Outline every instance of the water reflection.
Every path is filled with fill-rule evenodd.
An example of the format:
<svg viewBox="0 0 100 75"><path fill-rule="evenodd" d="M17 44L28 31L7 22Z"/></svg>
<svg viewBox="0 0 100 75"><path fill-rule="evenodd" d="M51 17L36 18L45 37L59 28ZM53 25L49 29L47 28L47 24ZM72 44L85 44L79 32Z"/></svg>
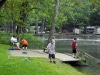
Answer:
<svg viewBox="0 0 100 75"><path fill-rule="evenodd" d="M100 65L91 65L87 67L76 67L78 70L82 72L87 74L88 75L100 75Z"/></svg>
<svg viewBox="0 0 100 75"><path fill-rule="evenodd" d="M79 51L83 51L89 54L98 59L100 59L100 38L94 38L94 36L90 36L88 37L81 37L77 38L78 42L78 49ZM71 43L73 39L74 36L69 37L71 36L68 37L64 36L58 37L60 36L56 36L56 50L57 52L66 53L72 53L71 47ZM92 60L86 59L87 61L86 62L90 65L87 67L77 67L78 70L87 74L88 75L100 75L100 64L98 64ZM46 41L48 39L44 38L42 38Z"/></svg>
<svg viewBox="0 0 100 75"><path fill-rule="evenodd" d="M100 59L100 40L98 39L79 39L78 37L78 49L79 51L83 51L91 55L96 58ZM100 65L94 62L94 60L91 60L87 59L87 63L90 65L87 67L78 67L78 71L79 70L88 74L89 75L100 75ZM67 53L65 52L70 53L72 53L71 46L71 41L74 39L63 39L65 40L60 39L62 40L58 39L56 41L56 49L58 52Z"/></svg>
<svg viewBox="0 0 100 75"><path fill-rule="evenodd" d="M83 36L77 35L80 37L78 37L74 35L69 35L71 36L65 35L61 35L59 36L60 35L56 36L56 50L57 52L66 53L72 53L71 47L71 43L73 39L73 37L77 37L78 43L78 49L79 51L83 51L89 54L98 59L100 59L100 36L94 35L87 35ZM90 65L87 67L77 67L78 70L87 74L88 75L100 75L100 64L95 63L93 59L92 61L88 59L87 58L87 63ZM43 36L43 40L45 40L46 41L48 37L48 36L44 37Z"/></svg>

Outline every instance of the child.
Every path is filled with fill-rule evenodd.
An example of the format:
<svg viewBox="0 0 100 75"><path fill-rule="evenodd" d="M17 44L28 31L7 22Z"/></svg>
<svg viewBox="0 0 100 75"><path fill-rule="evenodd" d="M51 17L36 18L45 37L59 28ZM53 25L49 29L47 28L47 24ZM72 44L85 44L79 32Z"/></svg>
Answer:
<svg viewBox="0 0 100 75"><path fill-rule="evenodd" d="M22 39L21 43L22 45L23 50L26 49L27 51L28 41L26 39Z"/></svg>
<svg viewBox="0 0 100 75"><path fill-rule="evenodd" d="M56 63L55 60L55 45L53 41L52 41L47 45L47 49L49 54L50 63L53 63L51 62Z"/></svg>

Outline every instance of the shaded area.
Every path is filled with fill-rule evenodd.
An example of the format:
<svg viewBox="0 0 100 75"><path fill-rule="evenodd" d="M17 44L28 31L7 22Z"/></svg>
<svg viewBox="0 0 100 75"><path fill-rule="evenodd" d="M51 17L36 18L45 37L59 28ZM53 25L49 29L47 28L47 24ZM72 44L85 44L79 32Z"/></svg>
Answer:
<svg viewBox="0 0 100 75"><path fill-rule="evenodd" d="M0 9L6 1L7 0L0 0Z"/></svg>
<svg viewBox="0 0 100 75"><path fill-rule="evenodd" d="M87 63L79 61L63 61L63 63L69 64L73 66L82 67L90 66L87 64Z"/></svg>

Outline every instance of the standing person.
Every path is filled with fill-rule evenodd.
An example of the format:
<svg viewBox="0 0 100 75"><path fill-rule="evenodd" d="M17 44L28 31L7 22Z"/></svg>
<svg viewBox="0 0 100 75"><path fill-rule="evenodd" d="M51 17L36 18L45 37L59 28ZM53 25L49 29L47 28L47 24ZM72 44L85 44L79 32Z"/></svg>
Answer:
<svg viewBox="0 0 100 75"><path fill-rule="evenodd" d="M52 41L55 47L55 36L53 36L52 39ZM43 51L47 53L48 52L46 47L45 49L44 47Z"/></svg>
<svg viewBox="0 0 100 75"><path fill-rule="evenodd" d="M53 41L52 41L47 45L47 49L49 54L50 63L53 63L51 62L56 63L55 60L55 45Z"/></svg>
<svg viewBox="0 0 100 75"><path fill-rule="evenodd" d="M14 35L13 35L10 40L12 45L16 45L18 50L19 48L20 50L20 46L18 45L20 45L18 41L17 42L17 37Z"/></svg>
<svg viewBox="0 0 100 75"><path fill-rule="evenodd" d="M73 40L71 45L73 54L73 57L76 58L77 56L77 39L75 37L74 40Z"/></svg>
<svg viewBox="0 0 100 75"><path fill-rule="evenodd" d="M27 51L28 41L26 39L22 39L21 43L22 45L23 50L26 49Z"/></svg>

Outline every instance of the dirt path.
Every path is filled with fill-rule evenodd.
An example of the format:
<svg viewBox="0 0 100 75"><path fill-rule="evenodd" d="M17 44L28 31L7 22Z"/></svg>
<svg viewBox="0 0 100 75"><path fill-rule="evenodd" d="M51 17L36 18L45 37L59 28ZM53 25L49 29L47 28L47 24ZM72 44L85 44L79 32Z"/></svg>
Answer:
<svg viewBox="0 0 100 75"><path fill-rule="evenodd" d="M9 50L10 55L13 56L18 56L31 57L39 57L48 58L48 54L43 52L43 50L30 50L28 49L27 51L19 50ZM62 61L78 61L78 59L76 59L71 56L61 53L56 53L55 56L56 54L56 58L61 60ZM22 53L24 52L27 52L27 54Z"/></svg>
<svg viewBox="0 0 100 75"><path fill-rule="evenodd" d="M11 56L18 56L31 57L43 57L47 58L48 56L48 54L43 52L43 50L26 50L28 51L20 50L9 50ZM27 54L26 54L22 52L27 52Z"/></svg>

